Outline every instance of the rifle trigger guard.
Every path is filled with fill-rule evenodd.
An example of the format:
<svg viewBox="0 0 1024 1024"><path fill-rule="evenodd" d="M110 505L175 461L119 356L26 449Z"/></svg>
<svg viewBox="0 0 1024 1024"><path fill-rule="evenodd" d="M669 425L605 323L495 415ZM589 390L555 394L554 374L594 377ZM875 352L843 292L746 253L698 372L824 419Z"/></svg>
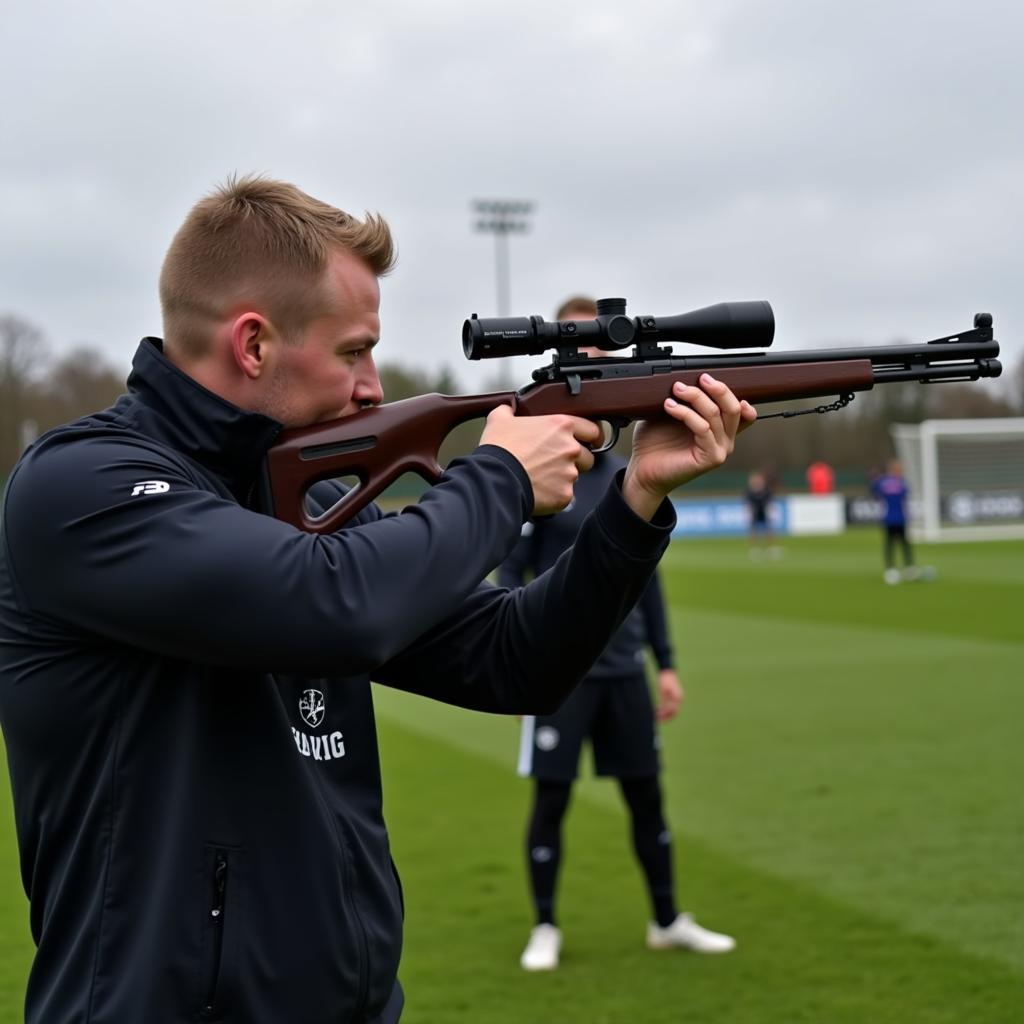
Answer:
<svg viewBox="0 0 1024 1024"><path fill-rule="evenodd" d="M619 439L621 427L625 424L617 420L606 420L610 428L610 437L602 446L590 449L594 455L606 452L613 448Z"/></svg>

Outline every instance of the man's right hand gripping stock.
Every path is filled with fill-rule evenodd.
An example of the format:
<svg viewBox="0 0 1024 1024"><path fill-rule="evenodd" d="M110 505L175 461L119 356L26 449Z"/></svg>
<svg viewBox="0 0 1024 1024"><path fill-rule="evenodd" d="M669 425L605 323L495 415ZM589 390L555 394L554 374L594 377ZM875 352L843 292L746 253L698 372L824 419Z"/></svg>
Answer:
<svg viewBox="0 0 1024 1024"><path fill-rule="evenodd" d="M665 417L638 423L633 440L633 449L623 482L623 498L640 517L650 520L669 492L723 463L733 450L737 434L757 420L756 410L748 402L739 400L726 385L705 372L699 380L700 387L675 383L672 396L664 401ZM594 464L590 447L600 443L603 433L599 425L587 419L566 415L516 417L509 406L501 405L490 413L480 442L505 448L519 460L530 478L534 493L534 515L543 516L562 510L571 500L576 479Z"/></svg>

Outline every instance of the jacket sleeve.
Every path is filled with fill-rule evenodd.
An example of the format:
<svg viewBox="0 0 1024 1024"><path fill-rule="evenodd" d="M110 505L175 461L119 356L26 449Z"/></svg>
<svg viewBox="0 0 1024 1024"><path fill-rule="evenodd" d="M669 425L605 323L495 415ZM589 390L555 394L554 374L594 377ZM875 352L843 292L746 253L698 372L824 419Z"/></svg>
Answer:
<svg viewBox="0 0 1024 1024"><path fill-rule="evenodd" d="M539 531L541 527L540 523L529 521L523 525L519 540L511 552L498 568L497 573L498 585L504 588L515 588L523 585L530 574L536 574L535 555Z"/></svg>
<svg viewBox="0 0 1024 1024"><path fill-rule="evenodd" d="M107 435L39 445L20 463L5 496L3 541L7 546L18 599L29 613L59 628L166 655L222 666L322 675L361 674L387 661L424 632L456 612L513 547L533 503L530 481L516 459L502 449L486 446L451 465L444 479L408 511L326 536L311 535L217 495L184 456L133 439Z"/></svg>
<svg viewBox="0 0 1024 1024"><path fill-rule="evenodd" d="M656 571L638 603L644 624L646 642L651 649L659 669L674 669L674 660L662 587L659 573Z"/></svg>
<svg viewBox="0 0 1024 1024"><path fill-rule="evenodd" d="M623 501L617 480L583 523L574 545L547 571L522 588L511 590L483 585L464 603L458 614L446 620L373 674L376 681L467 708L508 713L547 713L557 708L602 652L611 635L636 604L668 542L675 521L671 505L666 501L651 524L637 517Z"/></svg>

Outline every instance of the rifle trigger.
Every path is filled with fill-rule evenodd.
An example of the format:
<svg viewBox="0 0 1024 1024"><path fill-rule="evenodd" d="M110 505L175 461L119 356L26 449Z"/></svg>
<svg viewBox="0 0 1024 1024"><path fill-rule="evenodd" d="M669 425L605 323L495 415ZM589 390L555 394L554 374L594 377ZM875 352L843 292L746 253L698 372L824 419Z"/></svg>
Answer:
<svg viewBox="0 0 1024 1024"><path fill-rule="evenodd" d="M581 391L581 379L579 373L568 373L565 378L570 394L577 397Z"/></svg>

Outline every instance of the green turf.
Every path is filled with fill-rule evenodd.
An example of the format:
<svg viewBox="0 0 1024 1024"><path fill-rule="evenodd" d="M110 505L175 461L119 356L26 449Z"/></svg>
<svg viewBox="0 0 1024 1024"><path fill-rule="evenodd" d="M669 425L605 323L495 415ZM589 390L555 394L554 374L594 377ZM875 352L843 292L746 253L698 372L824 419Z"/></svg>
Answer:
<svg viewBox="0 0 1024 1024"><path fill-rule="evenodd" d="M688 903L701 909L708 923L735 931L741 944L735 953L719 958L643 949L644 897L630 858L624 820L619 810L585 798L574 805L567 828L567 865L560 909L567 942L559 972L525 976L516 963L530 924L519 852L526 787L490 758L389 722L383 726L395 851L405 878L408 918L402 975L409 1002L404 1024L577 1022L581 1024L806 1022L810 1024L1010 1022L1021 995L1021 975L999 963L894 924L882 914L835 899L822 890L761 872L679 829L679 859Z"/></svg>
<svg viewBox="0 0 1024 1024"><path fill-rule="evenodd" d="M615 787L601 779L582 782L569 822L561 915L567 938L562 968L550 976L526 976L516 964L530 924L520 846L529 785L513 776L518 730L515 720L466 713L386 690L377 693L388 817L407 895L408 921L402 976L408 991L407 1024L682 1021L727 1024L965 1022L991 1024L1024 1020L1024 746L1022 742L1024 637L1024 544L1007 542L922 548L919 557L939 569L936 582L886 587L882 581L878 537L870 530L837 537L786 541L781 561L751 563L742 540L676 542L666 556L664 576L687 700L680 719L664 730L665 788L676 844L681 901L709 925L736 934L740 948L724 958L648 952L641 946L646 909ZM6 790L0 813L0 1021L18 1020L29 950Z"/></svg>
<svg viewBox="0 0 1024 1024"><path fill-rule="evenodd" d="M889 587L882 582L878 537L871 531L788 542L779 562L751 562L743 541L675 543L666 558L664 575L687 699L681 719L664 730L668 808L676 836L682 901L710 924L738 935L738 953L713 961L687 955L668 960L640 949L645 907L614 785L585 780L571 816L562 915L567 940L564 968L551 978L525 977L515 964L530 923L520 851L527 785L513 778L517 726L508 720L476 716L385 692L379 696L392 832L409 897L410 921L403 975L411 990L409 1024L451 1020L707 1021L1012 1021L1024 1018L1024 840L1022 711L1024 543L922 547L919 558L939 569L937 581ZM449 853L450 836L469 837L466 854Z"/></svg>
<svg viewBox="0 0 1024 1024"><path fill-rule="evenodd" d="M33 950L28 931L28 907L21 884L18 855L14 831L11 797L6 770L6 757L0 742L0 841L0 1022L7 1023L22 1020L24 988Z"/></svg>

